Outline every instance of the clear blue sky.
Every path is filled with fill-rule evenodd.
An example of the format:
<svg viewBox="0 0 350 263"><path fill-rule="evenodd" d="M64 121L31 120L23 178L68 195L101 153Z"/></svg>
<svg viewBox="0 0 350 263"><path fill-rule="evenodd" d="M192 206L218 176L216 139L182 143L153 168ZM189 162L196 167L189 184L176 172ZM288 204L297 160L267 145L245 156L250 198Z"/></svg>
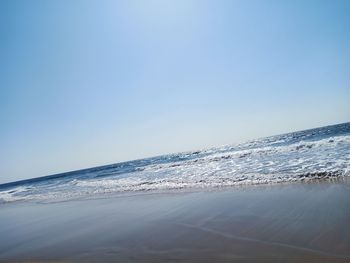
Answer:
<svg viewBox="0 0 350 263"><path fill-rule="evenodd" d="M177 0L141 1L71 0L33 1L1 0L0 5L0 74L0 183L172 152L183 151L239 142L252 138L349 121L350 115L350 1L285 1Z"/></svg>

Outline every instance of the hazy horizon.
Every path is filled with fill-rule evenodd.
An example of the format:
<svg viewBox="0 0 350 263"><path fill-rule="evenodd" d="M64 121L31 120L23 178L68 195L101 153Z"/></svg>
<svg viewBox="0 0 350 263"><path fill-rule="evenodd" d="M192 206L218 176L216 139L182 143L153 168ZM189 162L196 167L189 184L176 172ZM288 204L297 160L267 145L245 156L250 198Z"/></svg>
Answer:
<svg viewBox="0 0 350 263"><path fill-rule="evenodd" d="M133 159L120 161L112 163L104 164L96 166L91 167L79 168L74 170L58 172L53 174L45 175L18 180L6 182L0 182L0 184L14 183L18 181L22 181L40 178L44 177L48 177L63 174L77 172L82 170L86 170L96 168L112 165L120 163L129 162L160 156L180 153L182 152L173 152L171 153L166 153L159 155L142 157L138 159ZM303 130L297 130L279 134L274 134L263 137L255 138L250 139L250 140L259 139L270 137L297 132L308 130L311 130L319 128L338 125L348 123L350 123L350 122L345 122L343 123L339 123L326 125L324 126L308 128ZM210 146L206 148L197 149L193 149L182 151L183 152L192 152L196 151L209 149L214 148L219 148L226 145L217 145L215 146ZM248 142L249 140L246 141L240 142L236 143L238 144ZM226 144L229 145L236 145L234 144Z"/></svg>
<svg viewBox="0 0 350 263"><path fill-rule="evenodd" d="M350 16L350 2L346 1L184 1L109 1L38 1L5 0L0 2L2 40L1 44L0 119L2 126L0 130L0 184L142 158L238 143L257 138L348 122L350 118Z"/></svg>

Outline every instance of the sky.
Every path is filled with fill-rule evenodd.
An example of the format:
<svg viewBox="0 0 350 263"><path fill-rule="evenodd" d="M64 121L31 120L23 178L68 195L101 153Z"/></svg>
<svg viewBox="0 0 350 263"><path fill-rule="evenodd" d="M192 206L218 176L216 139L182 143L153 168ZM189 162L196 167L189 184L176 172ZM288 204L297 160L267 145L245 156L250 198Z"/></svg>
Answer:
<svg viewBox="0 0 350 263"><path fill-rule="evenodd" d="M0 183L13 181L163 154L237 143L259 137L350 121L350 1L295 0L291 1L247 0L197 0L124 0L51 0L1 0L0 8Z"/></svg>

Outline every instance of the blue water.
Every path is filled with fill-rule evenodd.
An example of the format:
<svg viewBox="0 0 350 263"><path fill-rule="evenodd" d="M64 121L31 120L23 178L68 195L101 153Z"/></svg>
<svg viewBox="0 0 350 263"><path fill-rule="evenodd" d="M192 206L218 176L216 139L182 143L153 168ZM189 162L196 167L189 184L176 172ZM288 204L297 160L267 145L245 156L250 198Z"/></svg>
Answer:
<svg viewBox="0 0 350 263"><path fill-rule="evenodd" d="M273 183L316 180L315 179L345 176L350 176L350 123L341 124L280 135L254 140L238 145L231 145L197 151L166 155L82 170L27 180L0 185L0 203L4 203L23 200L46 201L69 200L69 199L110 193L191 188L201 188Z"/></svg>

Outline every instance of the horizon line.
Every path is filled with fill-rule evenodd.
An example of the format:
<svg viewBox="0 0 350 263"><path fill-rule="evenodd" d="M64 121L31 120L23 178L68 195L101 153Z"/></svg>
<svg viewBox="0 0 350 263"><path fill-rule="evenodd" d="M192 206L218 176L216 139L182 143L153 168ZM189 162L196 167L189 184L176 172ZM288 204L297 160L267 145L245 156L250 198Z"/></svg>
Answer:
<svg viewBox="0 0 350 263"><path fill-rule="evenodd" d="M91 167L78 169L69 171L56 173L48 175L41 176L18 180L4 183L0 183L0 188L4 188L8 187L13 186L29 183L41 181L45 179L49 179L49 180L58 178L75 174L76 173L83 172L89 170L99 169L104 168L115 165L144 160L152 158L182 153L194 152L198 151L202 151L206 149L217 148L231 144L208 147L202 149L192 150L188 150L180 152L169 153L146 157L117 162L108 164L95 166ZM350 122L350 121L345 122L316 127L310 128L278 134L268 135L270 136L265 136L249 140L237 144L237 145L248 142L252 140L257 140L270 137L289 134L321 128L346 124Z"/></svg>

